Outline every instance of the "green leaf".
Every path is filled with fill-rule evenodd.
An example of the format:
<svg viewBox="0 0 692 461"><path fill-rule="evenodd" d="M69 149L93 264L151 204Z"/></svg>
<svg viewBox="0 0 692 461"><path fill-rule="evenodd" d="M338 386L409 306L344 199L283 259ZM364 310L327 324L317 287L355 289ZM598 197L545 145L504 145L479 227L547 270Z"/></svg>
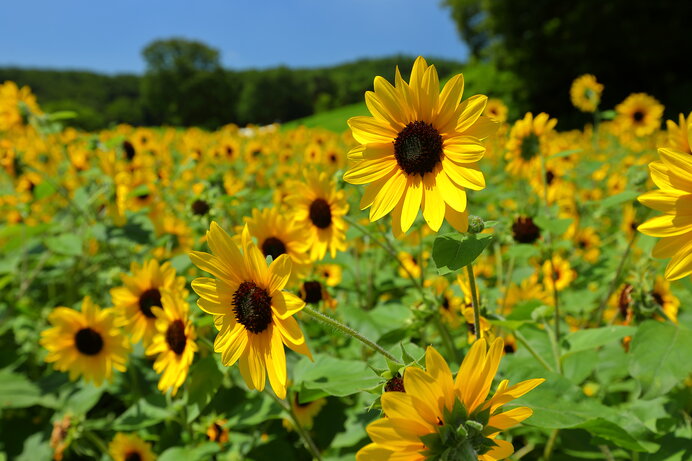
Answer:
<svg viewBox="0 0 692 461"><path fill-rule="evenodd" d="M300 370L296 370L296 382L302 382L304 390L319 390L325 394L342 397L366 390L380 383L380 378L369 369L366 364L360 361L345 360L323 355L317 355L314 362L304 361L299 362ZM306 398L303 393L301 389L301 397Z"/></svg>
<svg viewBox="0 0 692 461"><path fill-rule="evenodd" d="M555 236L564 234L567 231L573 220L572 218L566 218L560 219L550 218L546 216L539 216L533 219L534 223L539 226L543 230L549 232Z"/></svg>
<svg viewBox="0 0 692 461"><path fill-rule="evenodd" d="M642 384L643 398L651 399L667 392L687 377L692 371L692 363L689 359L689 354L692 349L692 333L689 329L666 322L661 322L650 320L641 324L638 330L634 335L631 343L629 369L631 375Z"/></svg>
<svg viewBox="0 0 692 461"><path fill-rule="evenodd" d="M0 371L0 409L13 408L24 408L42 404L44 399L38 387L23 375L15 373L6 368Z"/></svg>
<svg viewBox="0 0 692 461"><path fill-rule="evenodd" d="M173 447L164 451L158 459L160 461L176 461L180 460L193 461L201 461L211 459L215 454L219 452L221 448L217 443L211 442L207 442L197 447Z"/></svg>
<svg viewBox="0 0 692 461"><path fill-rule="evenodd" d="M174 414L173 410L167 406L165 398L161 393L153 394L141 399L129 408L114 421L113 429L117 431L123 431L136 430L154 425L164 420L172 418Z"/></svg>
<svg viewBox="0 0 692 461"><path fill-rule="evenodd" d="M528 244L514 244L507 250L506 254L508 258L513 258L522 260L526 260L530 258L540 256L540 251L536 246Z"/></svg>
<svg viewBox="0 0 692 461"><path fill-rule="evenodd" d="M594 418L573 427L587 430L590 434L610 441L620 447L631 450L638 451L646 451L625 429L610 421L600 418Z"/></svg>
<svg viewBox="0 0 692 461"><path fill-rule="evenodd" d="M35 199L39 200L51 195L56 191L55 187L52 183L48 182L42 182L37 185L33 192Z"/></svg>
<svg viewBox="0 0 692 461"><path fill-rule="evenodd" d="M82 239L78 236L73 234L64 234L53 237L45 239L45 245L52 251L56 253L71 256L77 256L83 253Z"/></svg>
<svg viewBox="0 0 692 461"><path fill-rule="evenodd" d="M469 234L451 233L436 237L433 246L433 258L440 274L444 274L456 271L472 263L483 251L491 242L493 238L493 234Z"/></svg>
<svg viewBox="0 0 692 461"><path fill-rule="evenodd" d="M188 415L188 423L197 418L214 396L222 381L223 375L219 369L214 355L210 355L195 363L191 368L189 373L187 389Z"/></svg>
<svg viewBox="0 0 692 461"><path fill-rule="evenodd" d="M604 120L610 120L614 119L617 114L618 113L614 110L607 110L600 112L600 117Z"/></svg>
<svg viewBox="0 0 692 461"><path fill-rule="evenodd" d="M577 352L596 348L614 341L617 341L636 332L636 327L628 326L609 326L607 327L586 329L573 332L566 336L564 340L566 344L567 352L563 354L563 358L569 355Z"/></svg>
<svg viewBox="0 0 692 461"><path fill-rule="evenodd" d="M566 150L562 151L550 156L549 158L560 158L567 157L576 153L580 153L583 149L568 149L570 150Z"/></svg>
<svg viewBox="0 0 692 461"><path fill-rule="evenodd" d="M63 408L77 415L85 415L99 400L104 391L104 387L97 387L92 384L85 383L68 397Z"/></svg>
<svg viewBox="0 0 692 461"><path fill-rule="evenodd" d="M589 202L594 204L598 204L604 209L619 205L626 202L630 202L634 200L639 194L638 192L629 190L608 197L600 201L594 202Z"/></svg>

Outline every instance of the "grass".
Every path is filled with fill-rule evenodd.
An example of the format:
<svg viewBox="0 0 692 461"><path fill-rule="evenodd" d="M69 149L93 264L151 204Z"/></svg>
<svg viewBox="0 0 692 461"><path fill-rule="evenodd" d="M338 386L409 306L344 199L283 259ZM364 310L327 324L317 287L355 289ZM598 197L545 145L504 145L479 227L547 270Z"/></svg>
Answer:
<svg viewBox="0 0 692 461"><path fill-rule="evenodd" d="M340 133L348 129L346 122L350 117L361 115L370 115L364 103L357 103L351 105L345 106L328 111L319 113L306 117L288 122L281 127L284 129L292 129L302 125L311 128L321 128Z"/></svg>

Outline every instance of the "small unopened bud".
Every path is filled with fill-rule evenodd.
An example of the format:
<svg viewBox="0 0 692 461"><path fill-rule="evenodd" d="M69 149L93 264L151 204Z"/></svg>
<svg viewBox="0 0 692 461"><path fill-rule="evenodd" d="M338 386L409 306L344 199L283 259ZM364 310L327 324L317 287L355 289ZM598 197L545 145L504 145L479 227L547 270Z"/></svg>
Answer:
<svg viewBox="0 0 692 461"><path fill-rule="evenodd" d="M482 232L485 228L485 224L482 218L471 214L468 218L468 232L473 234L477 234Z"/></svg>

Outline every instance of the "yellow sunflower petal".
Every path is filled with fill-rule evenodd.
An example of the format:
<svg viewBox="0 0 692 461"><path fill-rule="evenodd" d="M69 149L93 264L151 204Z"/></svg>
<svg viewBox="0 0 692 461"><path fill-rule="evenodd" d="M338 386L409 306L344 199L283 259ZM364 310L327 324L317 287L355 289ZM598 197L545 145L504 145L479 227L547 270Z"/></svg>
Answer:
<svg viewBox="0 0 692 461"><path fill-rule="evenodd" d="M354 139L361 144L378 143L385 143L390 142L395 139L398 133L388 123L379 120L373 117L365 116L357 116L349 119L347 123L351 129Z"/></svg>
<svg viewBox="0 0 692 461"><path fill-rule="evenodd" d="M388 214L401 198L406 185L406 177L401 171L397 171L392 176L383 186L375 198L370 211L370 220L375 221Z"/></svg>
<svg viewBox="0 0 692 461"><path fill-rule="evenodd" d="M423 178L423 215L428 225L433 231L437 232L441 226L444 219L445 208L444 207L444 201L437 186L435 174L427 173Z"/></svg>
<svg viewBox="0 0 692 461"><path fill-rule="evenodd" d="M371 160L364 160L351 167L344 175L344 180L349 183L354 184L367 184L389 175L397 168L397 164L393 154L391 156L383 157Z"/></svg>
<svg viewBox="0 0 692 461"><path fill-rule="evenodd" d="M692 216L661 215L650 219L644 223L638 226L638 230L643 233L655 237L668 237L681 235L692 231Z"/></svg>
<svg viewBox="0 0 692 461"><path fill-rule="evenodd" d="M407 182L401 212L401 224L400 228L402 232L406 233L415 220L420 209L423 192L421 179L419 175L411 175L407 177Z"/></svg>

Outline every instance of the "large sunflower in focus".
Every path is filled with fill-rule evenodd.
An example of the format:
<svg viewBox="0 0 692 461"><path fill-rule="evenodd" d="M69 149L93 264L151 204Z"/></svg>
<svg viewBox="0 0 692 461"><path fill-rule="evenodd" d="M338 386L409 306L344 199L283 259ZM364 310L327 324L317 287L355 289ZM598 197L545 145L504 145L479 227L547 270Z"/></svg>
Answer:
<svg viewBox="0 0 692 461"><path fill-rule="evenodd" d="M496 131L497 123L482 115L488 97L481 95L474 96L460 104L464 85L463 76L459 74L450 79L441 91L437 72L434 66L429 66L421 56L414 63L409 84L403 80L397 67L395 87L379 75L374 81L374 92L368 91L365 96L367 106L372 116L353 117L348 121L353 137L360 144L348 153L350 167L343 179L352 184L368 184L360 203L361 209L370 208L370 220L375 221L392 212L393 232L397 237L409 230L421 207L425 219L431 229L437 232L445 219L460 232L467 229L467 204L466 189L479 190L485 188L485 179L477 164L486 151L481 141Z"/></svg>
<svg viewBox="0 0 692 461"><path fill-rule="evenodd" d="M192 287L200 297L197 303L200 309L214 316L214 323L219 332L214 343L214 351L222 353L223 364L230 367L238 360L241 374L250 389L264 390L267 374L273 390L280 399L285 398L287 377L284 345L301 354L311 356L300 327L292 316L304 307L305 303L296 296L283 290L290 277L292 259L284 253L268 266L262 252L253 244L247 225L241 233L242 252L231 238L216 222L212 222L211 227L207 234L207 241L213 254L201 252L190 252L190 258L195 265L217 278L199 277L192 282Z"/></svg>
<svg viewBox="0 0 692 461"><path fill-rule="evenodd" d="M71 381L82 375L86 381L92 381L99 387L104 380L111 380L114 368L124 373L129 349L128 340L115 325L113 309L101 309L93 303L89 297L84 297L81 312L67 307L59 307L53 310L47 318L53 327L42 332L40 342L48 351L45 362L55 363L54 367L60 371L68 371Z"/></svg>
<svg viewBox="0 0 692 461"><path fill-rule="evenodd" d="M631 131L637 136L644 136L652 133L660 127L664 106L657 100L651 96L644 93L636 93L630 95L621 103L615 107L617 114L615 121L624 131Z"/></svg>
<svg viewBox="0 0 692 461"><path fill-rule="evenodd" d="M653 256L659 258L672 258L665 269L665 277L669 280L676 280L692 273L692 155L685 152L679 152L671 149L659 148L660 161L656 161L649 164L651 178L659 190L647 192L637 198L640 203L664 214L650 219L638 227L639 232L655 237L661 237L653 249Z"/></svg>
<svg viewBox="0 0 692 461"><path fill-rule="evenodd" d="M679 114L679 125L676 125L672 120L667 120L666 124L668 136L668 147L676 151L685 153L692 154L692 111L686 118L683 114Z"/></svg>
<svg viewBox="0 0 692 461"><path fill-rule="evenodd" d="M525 407L518 407L502 413L501 406L525 394L543 382L543 379L529 379L508 388L508 379L501 382L492 398L488 398L489 391L503 353L504 344L502 338L497 338L488 349L484 338L476 341L463 361L455 380L446 361L434 348L428 347L426 353L426 371L411 365L405 369L403 379L405 392L391 391L380 396L385 417L368 425L367 432L373 442L360 450L356 457L357 461L423 461L427 459L479 459L485 461L504 459L513 453L512 443L495 438L500 432L517 424L532 415L532 409Z"/></svg>
<svg viewBox="0 0 692 461"><path fill-rule="evenodd" d="M162 307L161 299L162 290L170 290L178 292L181 296L185 296L188 291L184 290L185 280L183 276L176 276L176 271L168 262L161 264L155 260L150 260L140 265L133 261L130 269L131 275L121 273L121 279L124 286L111 289L110 293L121 324L125 326L131 336L131 341L136 344L141 338L147 347L156 331L156 316L151 308Z"/></svg>

